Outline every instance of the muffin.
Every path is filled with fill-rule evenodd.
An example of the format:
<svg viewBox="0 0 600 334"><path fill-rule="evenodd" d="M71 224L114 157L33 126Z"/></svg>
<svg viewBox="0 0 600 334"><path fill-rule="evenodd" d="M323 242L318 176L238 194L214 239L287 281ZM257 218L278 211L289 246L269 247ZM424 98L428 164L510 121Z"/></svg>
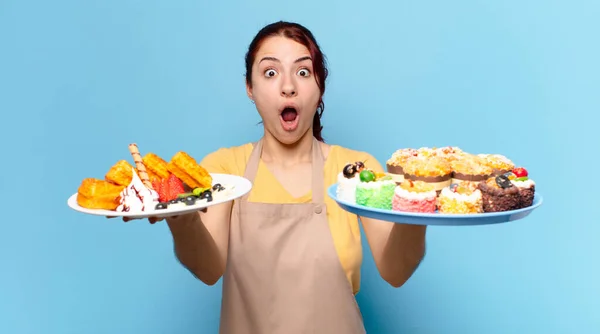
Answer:
<svg viewBox="0 0 600 334"><path fill-rule="evenodd" d="M407 179L395 188L394 196L392 202L392 210L397 211L428 213L434 213L436 210L436 203L437 193L432 185L422 181L413 181Z"/></svg>
<svg viewBox="0 0 600 334"><path fill-rule="evenodd" d="M483 213L483 208L482 193L477 187L477 183L467 182L459 182L457 183L453 183L448 187L444 188L437 199L437 207L439 213L458 214L468 214Z"/></svg>
<svg viewBox="0 0 600 334"><path fill-rule="evenodd" d="M397 184L400 184L404 179L404 172L403 167L406 162L409 158L416 157L418 154L417 150L410 148L403 148L405 149L400 149L394 152L386 164L386 168L388 173Z"/></svg>
<svg viewBox="0 0 600 334"><path fill-rule="evenodd" d="M452 170L452 183L458 183L465 182L478 184L479 182L487 180L493 173L493 169L484 162L482 158L474 155L464 155L450 162Z"/></svg>
<svg viewBox="0 0 600 334"><path fill-rule="evenodd" d="M508 176L504 175L499 175L488 178L486 181L479 182L478 187L482 194L483 208L484 212L497 212L508 211L518 209L521 205L520 189L512 183Z"/></svg>
<svg viewBox="0 0 600 334"><path fill-rule="evenodd" d="M414 181L422 181L433 186L436 191L440 191L451 184L452 172L452 168L450 162L443 158L435 155L427 157L418 157L409 159L404 166L404 178Z"/></svg>
<svg viewBox="0 0 600 334"><path fill-rule="evenodd" d="M492 171L492 176L496 176L504 174L512 171L515 167L514 163L511 160L504 156L499 154L478 154L478 157L482 158L482 162L486 165L492 168L493 172Z"/></svg>

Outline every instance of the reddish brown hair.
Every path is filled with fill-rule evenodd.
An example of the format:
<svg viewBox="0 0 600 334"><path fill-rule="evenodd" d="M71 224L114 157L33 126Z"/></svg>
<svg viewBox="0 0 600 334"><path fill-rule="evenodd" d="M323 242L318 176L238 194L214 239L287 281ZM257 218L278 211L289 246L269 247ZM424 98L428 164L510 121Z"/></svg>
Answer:
<svg viewBox="0 0 600 334"><path fill-rule="evenodd" d="M325 57L312 33L306 28L299 24L290 22L280 21L268 25L264 27L259 31L250 44L245 58L246 74L246 81L248 86L252 87L251 79L252 75L252 66L254 62L256 54L262 43L267 38L273 36L283 36L293 40L305 46L309 50L313 64L313 70L317 84L321 92L321 96L313 122L313 136L318 140L323 142L321 119L325 106L323 102L323 95L325 91L325 83L328 75L328 71Z"/></svg>

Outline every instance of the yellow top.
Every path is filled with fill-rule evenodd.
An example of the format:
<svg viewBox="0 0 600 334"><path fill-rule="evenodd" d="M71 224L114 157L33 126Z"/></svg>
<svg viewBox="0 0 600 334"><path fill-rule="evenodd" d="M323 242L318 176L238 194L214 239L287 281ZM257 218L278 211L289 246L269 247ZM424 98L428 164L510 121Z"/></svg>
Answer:
<svg viewBox="0 0 600 334"><path fill-rule="evenodd" d="M355 294L358 292L360 284L360 269L362 262L362 255L361 236L357 216L342 210L327 194L327 188L337 182L338 175L346 164L361 161L365 162L366 167L376 172L384 172L382 165L369 153L349 149L335 145L331 145L324 167L324 188L328 219L334 242L340 261ZM253 202L276 203L307 203L311 201L312 193L298 198L291 196L279 182L261 160L259 164L253 187L248 200ZM200 164L211 173L222 173L243 176L245 169L253 148L253 144L249 143L239 146L220 149L207 155Z"/></svg>

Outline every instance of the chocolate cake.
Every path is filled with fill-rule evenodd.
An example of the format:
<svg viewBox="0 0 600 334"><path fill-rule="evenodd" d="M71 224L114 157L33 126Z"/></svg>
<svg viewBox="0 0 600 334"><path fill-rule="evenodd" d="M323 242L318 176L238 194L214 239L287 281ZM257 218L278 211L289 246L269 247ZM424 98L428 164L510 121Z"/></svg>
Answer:
<svg viewBox="0 0 600 334"><path fill-rule="evenodd" d="M498 212L514 210L520 208L522 204L521 201L521 196L520 189L514 185L508 177L504 175L498 175L500 176L491 177L484 181L479 183L478 188L481 191L482 195L483 208L484 212Z"/></svg>

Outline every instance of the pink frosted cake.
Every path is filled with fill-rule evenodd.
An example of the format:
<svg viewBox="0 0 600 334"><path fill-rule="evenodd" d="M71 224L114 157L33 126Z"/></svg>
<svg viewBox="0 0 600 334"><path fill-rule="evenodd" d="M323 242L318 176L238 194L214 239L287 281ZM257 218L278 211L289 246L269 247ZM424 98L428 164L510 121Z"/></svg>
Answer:
<svg viewBox="0 0 600 334"><path fill-rule="evenodd" d="M398 211L409 212L434 213L436 209L436 203L437 193L433 185L420 181L405 180L405 181L395 188L394 196L392 202L392 210Z"/></svg>

